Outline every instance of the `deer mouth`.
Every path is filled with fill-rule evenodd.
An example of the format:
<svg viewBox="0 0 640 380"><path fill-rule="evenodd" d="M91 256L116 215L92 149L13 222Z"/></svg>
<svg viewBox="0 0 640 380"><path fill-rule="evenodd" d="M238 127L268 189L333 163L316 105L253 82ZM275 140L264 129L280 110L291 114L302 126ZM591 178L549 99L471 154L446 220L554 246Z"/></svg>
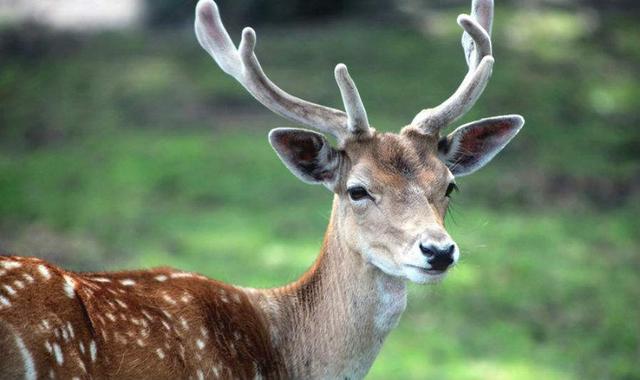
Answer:
<svg viewBox="0 0 640 380"><path fill-rule="evenodd" d="M448 270L449 269L440 270L422 267L420 266L412 265L408 264L407 266L416 270L424 274L426 274L432 276L439 276L445 274Z"/></svg>

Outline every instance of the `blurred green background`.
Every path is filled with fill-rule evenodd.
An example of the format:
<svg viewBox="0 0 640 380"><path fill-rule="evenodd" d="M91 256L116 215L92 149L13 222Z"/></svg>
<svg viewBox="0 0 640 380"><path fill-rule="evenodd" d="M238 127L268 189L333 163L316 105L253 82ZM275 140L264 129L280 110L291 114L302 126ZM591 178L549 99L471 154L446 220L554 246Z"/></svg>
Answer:
<svg viewBox="0 0 640 380"><path fill-rule="evenodd" d="M193 0L135 1L121 23L102 23L89 17L105 10L89 12L82 22L48 16L67 13L59 1L54 12L11 13L27 0L0 3L0 251L43 257L74 270L101 270L169 265L244 286L271 287L294 280L311 264L319 248L330 211L331 194L323 188L304 185L289 173L266 143L269 128L292 125L267 112L215 64L197 44L192 28ZM493 35L496 63L492 81L478 104L462 122L498 114L522 113L528 121L522 132L489 166L473 176L462 178L447 221L449 230L462 248L462 263L438 286L411 286L408 307L398 328L390 335L370 373L370 379L640 379L640 77L640 9L634 1L498 1ZM240 0L220 2L223 18L236 42L243 24L255 25L258 32L257 54L271 79L295 95L330 106L342 107L332 73L335 63L346 62L358 85L373 125L380 130L399 131L420 109L438 104L453 91L466 72L455 17L468 9L468 0L377 0L278 1Z"/></svg>

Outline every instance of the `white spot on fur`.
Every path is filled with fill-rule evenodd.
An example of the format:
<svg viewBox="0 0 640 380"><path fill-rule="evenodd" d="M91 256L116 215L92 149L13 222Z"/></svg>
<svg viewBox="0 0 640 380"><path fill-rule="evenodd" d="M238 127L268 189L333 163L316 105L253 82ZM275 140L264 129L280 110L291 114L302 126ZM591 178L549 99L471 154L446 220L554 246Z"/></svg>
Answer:
<svg viewBox="0 0 640 380"><path fill-rule="evenodd" d="M203 342L201 339L197 339L196 342L196 346L197 344L198 349L202 350L205 346L204 340Z"/></svg>
<svg viewBox="0 0 640 380"><path fill-rule="evenodd" d="M163 296L162 296L165 301L175 306L176 302L172 297L171 298L168 294L164 293Z"/></svg>
<svg viewBox="0 0 640 380"><path fill-rule="evenodd" d="M116 317L111 313L107 313L105 314L107 318L113 322L117 321L116 320Z"/></svg>
<svg viewBox="0 0 640 380"><path fill-rule="evenodd" d="M197 374L198 380L204 380L204 375L202 370L198 369L197 372Z"/></svg>
<svg viewBox="0 0 640 380"><path fill-rule="evenodd" d="M63 275L65 281L63 286L65 293L69 298L73 299L75 296L75 287L76 285L74 279L66 275Z"/></svg>
<svg viewBox="0 0 640 380"><path fill-rule="evenodd" d="M19 262L15 261L9 261L5 260L0 262L0 266L4 267L3 268L8 270L13 269L19 268L23 265Z"/></svg>
<svg viewBox="0 0 640 380"><path fill-rule="evenodd" d="M11 306L11 302L6 298L5 297L0 295L0 304L4 305L5 306Z"/></svg>
<svg viewBox="0 0 640 380"><path fill-rule="evenodd" d="M53 349L49 341L45 341L45 344L44 344L47 351L47 352L51 354Z"/></svg>
<svg viewBox="0 0 640 380"><path fill-rule="evenodd" d="M55 358L58 365L62 365L64 362L64 357L62 351L60 347L57 343L53 343L53 349Z"/></svg>
<svg viewBox="0 0 640 380"><path fill-rule="evenodd" d="M69 332L69 336L70 334L71 338L75 338L74 330L70 322L68 320L67 325L67 329Z"/></svg>
<svg viewBox="0 0 640 380"><path fill-rule="evenodd" d="M43 319L41 322L41 323L45 330L49 330L50 328L50 327L49 323L47 319Z"/></svg>
<svg viewBox="0 0 640 380"><path fill-rule="evenodd" d="M77 361L79 365L83 371L83 372L87 373L87 371L84 363L81 358L80 359L78 356Z"/></svg>
<svg viewBox="0 0 640 380"><path fill-rule="evenodd" d="M90 357L92 362L95 362L97 357L97 350L95 341L92 340L90 343L89 347L90 353Z"/></svg>
<svg viewBox="0 0 640 380"><path fill-rule="evenodd" d="M23 277L28 283L32 283L34 282L34 278L30 275L26 273L25 274L24 272Z"/></svg>
<svg viewBox="0 0 640 380"><path fill-rule="evenodd" d="M136 344L141 347L145 347L146 345L142 339L139 338L136 340Z"/></svg>
<svg viewBox="0 0 640 380"><path fill-rule="evenodd" d="M115 299L116 303L123 308L127 309L128 308L127 304L122 301L118 299Z"/></svg>
<svg viewBox="0 0 640 380"><path fill-rule="evenodd" d="M181 297L181 301L185 303L191 302L190 301L194 298L188 293L186 292L185 291Z"/></svg>
<svg viewBox="0 0 640 380"><path fill-rule="evenodd" d="M169 278L165 275L157 275L156 277L155 275L155 280L161 282L163 282L167 280Z"/></svg>
<svg viewBox="0 0 640 380"><path fill-rule="evenodd" d="M181 315L180 320L180 322L184 330L188 330L189 328L187 320L183 317Z"/></svg>
<svg viewBox="0 0 640 380"><path fill-rule="evenodd" d="M17 335L15 335L15 342L20 352L23 361L24 369L24 378L27 380L35 380L37 377L37 373L33 359L33 358L30 352L26 347L23 340Z"/></svg>
<svg viewBox="0 0 640 380"><path fill-rule="evenodd" d="M85 354L85 347L83 343L84 342L79 342L79 348L82 354Z"/></svg>
<svg viewBox="0 0 640 380"><path fill-rule="evenodd" d="M189 278L194 277L194 274L185 272L182 272L178 273L174 273L170 274L170 277L174 279L179 278Z"/></svg>
<svg viewBox="0 0 640 380"><path fill-rule="evenodd" d="M51 277L51 275L48 269L45 265L41 264L39 265L38 266L38 271L40 272L42 276L45 280L49 280Z"/></svg>
<svg viewBox="0 0 640 380"><path fill-rule="evenodd" d="M133 280L131 279L124 279L119 281L123 286L132 286L136 284L137 283Z"/></svg>
<svg viewBox="0 0 640 380"><path fill-rule="evenodd" d="M15 295L16 293L16 292L11 286L7 285L3 285L3 287L7 292L10 295Z"/></svg>
<svg viewBox="0 0 640 380"><path fill-rule="evenodd" d="M94 278L93 279L93 280L98 282L105 283L110 283L111 281L110 279L102 277L96 277Z"/></svg>
<svg viewBox="0 0 640 380"><path fill-rule="evenodd" d="M15 280L14 283L15 286L19 289L23 289L25 285L24 284L23 282L19 280Z"/></svg>
<svg viewBox="0 0 640 380"><path fill-rule="evenodd" d="M156 351L156 353L160 359L164 359L165 355L164 351L160 348L157 348Z"/></svg>

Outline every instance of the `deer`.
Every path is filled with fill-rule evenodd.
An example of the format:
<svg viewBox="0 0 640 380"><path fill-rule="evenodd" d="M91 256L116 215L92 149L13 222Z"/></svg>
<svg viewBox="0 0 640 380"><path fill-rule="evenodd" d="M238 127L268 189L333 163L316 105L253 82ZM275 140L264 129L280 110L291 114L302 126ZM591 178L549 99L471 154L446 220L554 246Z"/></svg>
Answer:
<svg viewBox="0 0 640 380"><path fill-rule="evenodd" d="M252 28L245 28L237 48L222 23L216 2L201 0L196 5L195 30L198 42L224 72L236 79L255 99L276 114L311 129L279 128L271 130L267 138L281 160L294 175L306 183L323 185L333 193L332 212L317 261L296 281L278 288L256 289L225 284L196 273L167 268L132 271L83 273L69 271L35 257L0 256L0 373L2 378L47 379L215 379L245 378L356 379L366 376L386 337L398 323L407 304L407 283L439 283L459 261L460 249L445 228L444 217L458 178L475 172L489 162L521 129L525 120L519 115L494 116L466 124L441 137L441 132L473 107L488 83L494 62L490 35L494 9L493 0L472 0L471 12L456 19L463 30L462 44L468 71L457 90L440 105L420 111L399 133L377 132L371 125L357 89L344 63L336 65L335 77L344 105L344 111L315 104L286 93L266 76L255 54L256 34ZM326 138L327 134L336 138L335 147Z"/></svg>

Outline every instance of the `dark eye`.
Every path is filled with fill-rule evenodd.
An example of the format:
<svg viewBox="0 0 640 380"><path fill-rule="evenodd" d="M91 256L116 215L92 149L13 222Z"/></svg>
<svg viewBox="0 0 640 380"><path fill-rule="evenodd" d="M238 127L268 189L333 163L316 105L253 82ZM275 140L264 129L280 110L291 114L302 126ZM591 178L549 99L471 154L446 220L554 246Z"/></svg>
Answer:
<svg viewBox="0 0 640 380"><path fill-rule="evenodd" d="M448 197L450 197L453 191L458 191L458 188L456 184L452 182L452 183L449 184L446 190L445 196Z"/></svg>
<svg viewBox="0 0 640 380"><path fill-rule="evenodd" d="M370 194L367 191L364 187L360 186L353 186L355 187L348 188L347 191L351 199L355 201L364 199L365 198L371 198Z"/></svg>

